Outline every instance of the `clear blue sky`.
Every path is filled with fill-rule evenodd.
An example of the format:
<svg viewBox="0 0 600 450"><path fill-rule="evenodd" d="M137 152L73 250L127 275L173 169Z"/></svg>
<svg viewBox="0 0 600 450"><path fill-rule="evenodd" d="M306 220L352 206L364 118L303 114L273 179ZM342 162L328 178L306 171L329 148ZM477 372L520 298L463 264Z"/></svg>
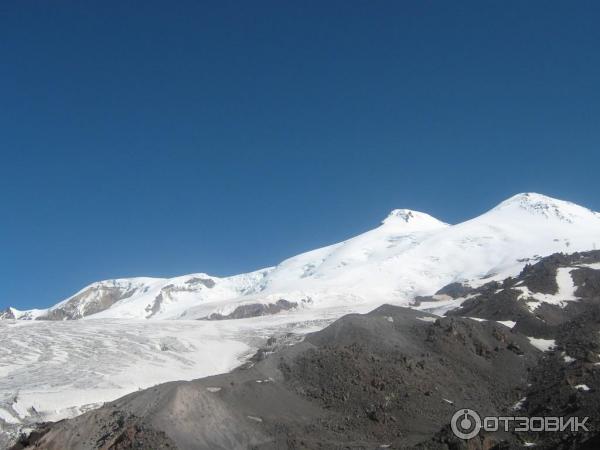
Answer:
<svg viewBox="0 0 600 450"><path fill-rule="evenodd" d="M115 1L29 2L8 0L0 2L0 308L10 305L22 308L48 306L99 279L144 275L169 276L201 271L216 275L228 275L272 265L289 256L341 240L376 226L392 208L405 207L424 211L451 223L475 216L517 191L536 191L600 209L600 2L536 1L305 1L293 2Z"/></svg>

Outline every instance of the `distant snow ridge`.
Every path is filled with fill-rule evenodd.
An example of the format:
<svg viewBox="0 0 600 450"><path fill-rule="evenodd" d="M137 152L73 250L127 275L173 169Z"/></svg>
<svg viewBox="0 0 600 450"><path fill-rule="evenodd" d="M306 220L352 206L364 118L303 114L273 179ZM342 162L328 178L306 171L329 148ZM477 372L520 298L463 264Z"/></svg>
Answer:
<svg viewBox="0 0 600 450"><path fill-rule="evenodd" d="M249 273L220 278L201 273L168 279L152 278L136 278L102 281L86 287L71 297L48 309L24 311L9 308L0 314L0 318L20 319L70 320L83 318L182 319L238 317L286 312L307 308L319 309L385 302L406 305L417 295L431 295L438 289L452 282L494 278L499 279L518 273L528 260L558 252L571 252L595 249L600 242L600 215L581 206L535 193L523 193L511 197L481 216L455 225L449 225L425 213L406 209L395 209L384 219L379 227L348 240L289 258L276 266Z"/></svg>

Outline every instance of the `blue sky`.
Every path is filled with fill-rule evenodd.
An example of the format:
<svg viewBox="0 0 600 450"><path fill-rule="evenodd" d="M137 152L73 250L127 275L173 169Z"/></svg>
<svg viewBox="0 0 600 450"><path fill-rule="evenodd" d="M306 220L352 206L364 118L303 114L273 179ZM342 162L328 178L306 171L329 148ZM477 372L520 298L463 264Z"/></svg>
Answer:
<svg viewBox="0 0 600 450"><path fill-rule="evenodd" d="M275 264L288 256L341 240L376 226L389 210L400 207L422 210L451 223L475 216L516 192L533 191L568 199L600 211L600 87L600 6L599 2L507 1L449 2L445 1L167 2L78 1L38 2L3 1L0 7L0 254L0 306L45 307L100 279L133 276L169 276L200 271L224 276Z"/></svg>

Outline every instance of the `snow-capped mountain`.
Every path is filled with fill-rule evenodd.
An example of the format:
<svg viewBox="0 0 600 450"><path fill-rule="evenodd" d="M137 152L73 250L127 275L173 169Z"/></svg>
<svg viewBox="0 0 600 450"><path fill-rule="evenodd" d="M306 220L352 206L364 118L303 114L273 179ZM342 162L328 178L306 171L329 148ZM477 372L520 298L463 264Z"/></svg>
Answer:
<svg viewBox="0 0 600 450"><path fill-rule="evenodd" d="M600 242L600 214L572 203L533 193L515 195L479 217L454 225L449 225L427 214L406 209L393 210L377 228L342 242L294 256L276 266L245 274L220 278L201 273L168 279L148 278L118 279L98 282L86 287L71 297L46 310L19 311L11 307L0 314L1 318L58 320L88 318L184 319L205 318L236 318L277 312L292 308L324 308L369 302L408 304L416 295L429 295L448 283L494 277L502 278L518 272L528 260L553 253L595 249Z"/></svg>
<svg viewBox="0 0 600 450"><path fill-rule="evenodd" d="M0 321L0 446L34 423L71 417L126 394L167 381L198 378L225 372L245 361L271 336L301 336L321 329L347 313L365 313L385 303L411 307L440 316L465 304L471 316L486 316L468 292L488 282L519 274L524 266L550 254L594 250L600 243L600 214L574 204L536 194L518 194L478 217L452 226L423 213L402 209L392 211L378 227L348 240L289 258L276 266L232 277L216 277L201 273L168 279L150 278L117 279L94 283L48 309L24 311L8 308L0 316L6 320ZM522 293L528 306L539 308L538 302L560 303L553 292L528 291L517 285L515 302ZM451 291L437 292L440 288L458 281L469 284L470 288ZM558 293L571 285L558 277L569 271L560 269L557 276ZM511 316L495 319L515 321Z"/></svg>

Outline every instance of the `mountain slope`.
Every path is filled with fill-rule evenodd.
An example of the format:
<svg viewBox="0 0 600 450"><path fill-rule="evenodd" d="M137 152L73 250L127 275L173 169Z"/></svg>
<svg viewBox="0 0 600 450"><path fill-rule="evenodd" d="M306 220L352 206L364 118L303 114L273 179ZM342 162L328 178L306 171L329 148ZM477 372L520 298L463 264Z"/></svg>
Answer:
<svg viewBox="0 0 600 450"><path fill-rule="evenodd" d="M481 216L456 225L448 225L424 213L403 209L392 211L379 227L343 242L292 257L273 267L245 274L221 278L199 273L170 279L137 278L105 281L92 284L72 297L46 310L20 311L10 308L4 312L3 318L60 320L87 317L101 318L172 319L181 318L242 317L246 314L264 314L281 311L278 302L285 300L287 308L328 308L340 305L390 302L407 305L416 295L429 295L446 284L492 276L501 277L518 273L527 260L557 252L569 252L594 249L600 242L600 214L577 205L538 194L526 193L512 197Z"/></svg>
<svg viewBox="0 0 600 450"><path fill-rule="evenodd" d="M520 390L525 388L527 369L533 366L539 353L523 336L511 336L510 330L501 325L462 319L439 319L421 312L385 305L365 316L347 315L321 332L307 336L305 341L255 364L226 374L186 383L169 383L130 395L72 420L50 425L38 440L31 439L27 448L60 449L172 448L193 449L377 448L383 446L413 445L433 435L448 421L454 411L453 403L468 400L474 409L496 414L520 398ZM478 348L498 348L487 357L481 357ZM475 387L467 393L462 387L464 382ZM506 374L502 379L494 375L501 370ZM422 352L429 352L430 358L424 358Z"/></svg>
<svg viewBox="0 0 600 450"><path fill-rule="evenodd" d="M449 285L430 298L421 298L415 307L426 310L453 297L453 307L444 318L420 310L383 305L364 315L350 314L290 345L286 335L271 338L248 362L230 373L187 382L167 383L136 392L68 421L40 425L35 432L21 439L18 448L61 449L177 448L182 449L408 448L427 449L524 448L557 449L594 448L600 436L600 250L580 253L552 255L524 268L517 276L474 287ZM471 441L462 441L453 436L448 425L455 411L470 407L481 415L587 417L588 432L482 432ZM175 321L145 321L150 326Z"/></svg>

